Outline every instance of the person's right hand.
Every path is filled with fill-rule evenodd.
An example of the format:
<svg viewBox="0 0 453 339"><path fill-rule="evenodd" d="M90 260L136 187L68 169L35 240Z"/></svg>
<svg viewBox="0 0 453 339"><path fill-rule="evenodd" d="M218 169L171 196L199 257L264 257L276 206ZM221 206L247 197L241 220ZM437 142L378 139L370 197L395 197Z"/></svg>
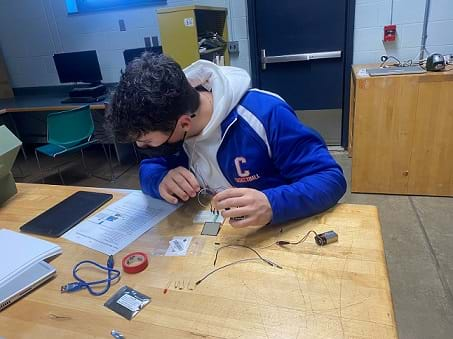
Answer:
<svg viewBox="0 0 453 339"><path fill-rule="evenodd" d="M187 201L191 197L195 197L197 193L200 189L200 185L194 175L189 170L181 166L176 168L169 171L166 175L161 182L159 186L159 192L162 198L168 202L174 204L178 203L178 199L183 201Z"/></svg>

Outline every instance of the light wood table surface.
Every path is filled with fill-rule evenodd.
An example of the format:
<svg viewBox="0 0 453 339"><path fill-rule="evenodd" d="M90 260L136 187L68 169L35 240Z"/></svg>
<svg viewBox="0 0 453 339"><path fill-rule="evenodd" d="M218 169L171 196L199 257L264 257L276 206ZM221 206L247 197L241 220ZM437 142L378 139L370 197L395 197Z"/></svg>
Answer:
<svg viewBox="0 0 453 339"><path fill-rule="evenodd" d="M397 334L377 208L372 206L340 204L323 214L279 227L251 228L236 230L225 224L217 237L200 236L202 225L192 223L193 216L201 208L193 201L186 204L124 250L115 256L116 264L129 252L140 250L149 254L150 265L144 272L134 275L122 274L121 280L104 296L94 297L84 290L68 294L60 294L60 286L72 281L72 266L80 260L92 259L104 264L107 259L105 255L63 239L46 239L61 245L64 253L50 262L57 270L56 278L12 305L0 313L0 338L111 338L110 331L115 328L127 338L388 338L396 338ZM0 227L18 231L20 226L81 188L44 185L18 184L19 193L0 207ZM211 276L193 290L174 288L174 282L183 280L190 285L212 269L217 243L224 244L246 244L256 249L265 257L282 265L283 269L274 268L259 261L233 265ZM125 284L151 297L152 301L130 322L103 306L104 302ZM278 240L298 240L311 229L320 232L335 230L339 236L339 242L322 247L316 245L312 237L302 244L284 248L276 246L260 249ZM156 256L157 249L167 245L172 236L194 236L188 256L183 257ZM252 257L247 249L227 249L220 251L217 267L239 259ZM98 272L88 270L81 272L88 278L99 278ZM101 189L114 194L114 202L126 193ZM171 281L168 293L162 293ZM0 261L14 258L0 258Z"/></svg>

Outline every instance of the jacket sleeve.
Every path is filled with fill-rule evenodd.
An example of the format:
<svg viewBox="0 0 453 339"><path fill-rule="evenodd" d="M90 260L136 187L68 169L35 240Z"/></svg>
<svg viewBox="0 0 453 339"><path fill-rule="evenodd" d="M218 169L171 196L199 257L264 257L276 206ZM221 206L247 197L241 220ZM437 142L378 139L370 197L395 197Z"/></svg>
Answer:
<svg viewBox="0 0 453 339"><path fill-rule="evenodd" d="M345 192L347 184L341 168L329 153L323 140L318 133L300 122L290 107L284 104L280 104L275 107L268 118L267 125L267 134L274 164L288 183L274 188L263 190L271 205L273 213L272 224L281 223L293 219L307 217L322 212L335 205Z"/></svg>
<svg viewBox="0 0 453 339"><path fill-rule="evenodd" d="M162 199L162 198L159 192L159 186L168 171L179 166L188 167L188 159L186 154L182 151L178 155L166 157L158 157L145 159L140 163L139 172L140 185L143 192L155 198Z"/></svg>

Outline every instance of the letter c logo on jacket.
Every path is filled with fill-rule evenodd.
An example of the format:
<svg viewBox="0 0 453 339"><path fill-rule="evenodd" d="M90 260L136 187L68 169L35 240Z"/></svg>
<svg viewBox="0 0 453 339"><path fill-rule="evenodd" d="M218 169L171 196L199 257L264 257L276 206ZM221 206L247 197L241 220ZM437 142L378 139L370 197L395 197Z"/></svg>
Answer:
<svg viewBox="0 0 453 339"><path fill-rule="evenodd" d="M235 163L237 173L239 177L246 177L250 175L250 172L247 170L243 171L241 167L241 164L245 164L246 163L246 159L243 157L236 157L234 161Z"/></svg>

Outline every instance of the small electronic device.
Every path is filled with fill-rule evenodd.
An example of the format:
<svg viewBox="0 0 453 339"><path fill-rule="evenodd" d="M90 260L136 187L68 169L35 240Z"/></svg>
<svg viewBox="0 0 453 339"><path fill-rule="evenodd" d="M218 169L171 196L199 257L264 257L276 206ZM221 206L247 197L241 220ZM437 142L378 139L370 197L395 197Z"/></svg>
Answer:
<svg viewBox="0 0 453 339"><path fill-rule="evenodd" d="M1 286L0 291L0 311L7 307L33 290L37 287L49 280L55 275L56 271L54 267L43 261L35 264L4 285Z"/></svg>
<svg viewBox="0 0 453 339"><path fill-rule="evenodd" d="M123 286L109 299L105 302L104 306L115 312L120 315L129 320L133 319L151 300L151 298L127 286Z"/></svg>
<svg viewBox="0 0 453 339"><path fill-rule="evenodd" d="M221 225L221 223L219 222L205 222L202 230L201 235L217 236L217 235L219 232Z"/></svg>
<svg viewBox="0 0 453 339"><path fill-rule="evenodd" d="M429 55L426 61L426 69L429 71L440 71L445 69L446 61L443 55L442 55L438 53L434 53L430 55Z"/></svg>
<svg viewBox="0 0 453 339"><path fill-rule="evenodd" d="M336 232L332 231L326 231L328 232L321 233L316 235L315 238L314 237L316 243L320 246L322 246L338 241L338 236Z"/></svg>
<svg viewBox="0 0 453 339"><path fill-rule="evenodd" d="M38 234L51 237L59 237L83 220L83 219L110 200L114 197L110 194L94 192L79 191L59 203L25 224L20 229L20 231Z"/></svg>

